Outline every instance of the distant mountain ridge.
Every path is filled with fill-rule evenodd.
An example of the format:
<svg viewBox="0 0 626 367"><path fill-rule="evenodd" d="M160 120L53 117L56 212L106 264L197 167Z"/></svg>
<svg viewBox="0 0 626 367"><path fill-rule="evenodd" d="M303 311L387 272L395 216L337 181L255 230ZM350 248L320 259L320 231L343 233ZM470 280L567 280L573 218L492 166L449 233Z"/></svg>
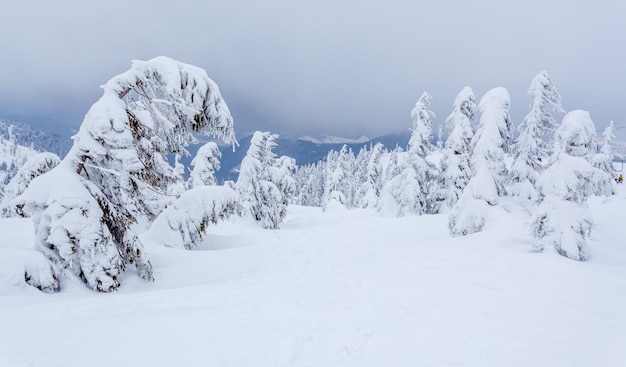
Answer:
<svg viewBox="0 0 626 367"><path fill-rule="evenodd" d="M365 143L371 140L367 136L363 135L358 138L354 139L327 135L323 135L318 138L310 136L300 136L297 140L309 141L316 144L352 144Z"/></svg>

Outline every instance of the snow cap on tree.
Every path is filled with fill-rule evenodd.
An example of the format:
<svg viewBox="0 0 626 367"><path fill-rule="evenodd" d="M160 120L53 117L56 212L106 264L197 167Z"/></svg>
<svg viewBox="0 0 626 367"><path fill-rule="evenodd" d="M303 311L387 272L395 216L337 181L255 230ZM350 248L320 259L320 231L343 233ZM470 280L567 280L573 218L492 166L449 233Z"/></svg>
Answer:
<svg viewBox="0 0 626 367"><path fill-rule="evenodd" d="M571 156L584 157L588 156L596 152L597 137L594 124L590 116L589 112L581 110L575 110L566 114L562 123L557 130L556 139L557 151L562 151Z"/></svg>
<svg viewBox="0 0 626 367"><path fill-rule="evenodd" d="M499 87L490 90L482 97L478 106L481 113L481 116L475 137L474 146L475 153L482 154L494 148L500 149L505 153L508 149L508 141L511 136L511 123L509 115L510 101L510 97L508 92L504 87Z"/></svg>
<svg viewBox="0 0 626 367"><path fill-rule="evenodd" d="M454 108L452 112L446 120L446 127L449 132L453 130L460 119L466 119L472 124L475 120L477 112L476 98L470 86L466 86L458 93L453 104Z"/></svg>
<svg viewBox="0 0 626 367"><path fill-rule="evenodd" d="M561 97L548 74L546 71L542 71L531 80L531 84L527 93L531 98L531 113L546 113L546 107L550 106L557 112L565 112L561 105ZM548 124L544 123L543 126L550 128L554 128L556 124ZM545 115L535 115L539 120L546 119Z"/></svg>

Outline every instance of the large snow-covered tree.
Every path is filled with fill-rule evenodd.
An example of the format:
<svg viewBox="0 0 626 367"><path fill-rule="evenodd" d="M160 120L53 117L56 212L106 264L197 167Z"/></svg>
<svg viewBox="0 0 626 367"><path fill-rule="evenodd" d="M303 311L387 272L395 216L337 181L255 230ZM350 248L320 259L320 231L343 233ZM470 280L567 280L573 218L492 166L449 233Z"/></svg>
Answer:
<svg viewBox="0 0 626 367"><path fill-rule="evenodd" d="M506 89L500 87L490 90L482 97L478 107L481 113L481 117L475 134L472 140L473 152L471 160L473 175L451 213L449 220L449 227L452 235L464 235L481 231L486 221L486 208L497 204L500 196L506 195L505 185L507 176L507 169L505 163L505 154L508 150L508 143L511 136L511 124L509 114L510 98Z"/></svg>
<svg viewBox="0 0 626 367"><path fill-rule="evenodd" d="M448 131L448 136L444 145L442 165L440 195L448 207L453 207L468 183L472 175L470 159L472 154L472 147L471 143L474 133L473 126L477 113L477 109L475 95L470 87L464 87L455 98L453 111L446 120L446 127Z"/></svg>
<svg viewBox="0 0 626 367"><path fill-rule="evenodd" d="M589 256L587 241L591 232L593 222L587 206L587 199L593 195L611 195L612 189L609 176L603 170L593 167L589 160L596 150L596 136L594 124L587 111L575 110L566 115L556 133L556 156L551 165L542 173L537 181L537 187L540 193L540 203L535 211L532 226L532 232L535 239L533 246L536 251L542 251L548 248L554 248L559 254L575 260L587 260Z"/></svg>
<svg viewBox="0 0 626 367"><path fill-rule="evenodd" d="M279 135L257 131L252 136L249 149L242 161L240 171L236 185L244 215L249 215L265 229L278 229L280 224L286 215L286 210L290 197L295 190L291 171L296 164L288 158L277 159L272 151L277 145L275 141Z"/></svg>
<svg viewBox="0 0 626 367"><path fill-rule="evenodd" d="M554 143L554 135L557 127L557 123L550 113L555 112L565 112L561 106L561 97L546 71L542 71L532 79L528 92L531 99L530 110L518 128L519 134L515 143L515 155L513 164L511 168L512 195L519 197L525 201L532 201L536 198L535 181L543 169L544 163L551 155Z"/></svg>
<svg viewBox="0 0 626 367"><path fill-rule="evenodd" d="M59 267L68 269L95 290L105 292L116 290L120 285L120 275L131 264L141 278L153 279L153 269L132 227L139 221L150 221L164 208L165 191L169 185L183 180L168 161L167 155L187 155L186 146L195 141L193 134L203 134L219 138L230 144L235 144L233 120L217 86L202 69L164 57L158 57L147 61L134 61L130 70L114 77L102 86L104 95L89 109L75 138L73 147L60 164L49 172L36 178L25 192L13 202L20 213L34 216L36 231L36 247L42 251Z"/></svg>
<svg viewBox="0 0 626 367"><path fill-rule="evenodd" d="M422 214L432 213L435 207L433 194L434 174L435 166L427 160L427 156L433 151L432 138L432 122L435 115L429 108L433 98L425 91L418 100L411 113L413 120L412 132L400 174L393 178L385 185L381 210L385 212L391 212L390 208L394 208L396 215L401 216L410 213Z"/></svg>

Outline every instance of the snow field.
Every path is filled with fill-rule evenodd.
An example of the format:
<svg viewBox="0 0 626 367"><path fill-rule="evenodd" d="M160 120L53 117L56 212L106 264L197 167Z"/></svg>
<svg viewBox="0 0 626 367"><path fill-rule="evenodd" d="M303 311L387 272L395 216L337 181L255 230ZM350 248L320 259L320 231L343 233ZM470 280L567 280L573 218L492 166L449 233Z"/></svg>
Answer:
<svg viewBox="0 0 626 367"><path fill-rule="evenodd" d="M615 197L590 200L590 208L596 222L590 243L591 260L577 263L550 251L530 253L529 215L506 205L493 209L484 232L457 238L449 237L446 214L387 218L370 211L356 210L321 213L321 209L292 206L280 230L266 230L237 217L211 228L202 245L192 251L156 246L149 236L141 238L156 272L156 283L146 283L131 273L126 275L120 290L111 294L95 294L76 279L66 279L61 293L46 295L24 284L15 284L7 254L32 245L32 226L30 220L0 219L0 366L16 366L400 366L623 366L626 362L626 254L619 209L626 203L626 193L623 189Z"/></svg>

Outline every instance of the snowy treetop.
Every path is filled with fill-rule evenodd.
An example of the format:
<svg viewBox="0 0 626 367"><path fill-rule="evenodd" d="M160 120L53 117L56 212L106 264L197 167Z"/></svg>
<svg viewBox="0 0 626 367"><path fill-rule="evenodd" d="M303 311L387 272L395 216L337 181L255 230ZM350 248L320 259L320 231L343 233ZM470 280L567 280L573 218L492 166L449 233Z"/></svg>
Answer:
<svg viewBox="0 0 626 367"><path fill-rule="evenodd" d="M510 98L508 91L503 86L489 90L481 99L478 106L481 114L478 130L475 137L474 147L475 151L488 151L496 147L506 149L508 139L510 139L511 129L511 124L509 116Z"/></svg>
<svg viewBox="0 0 626 367"><path fill-rule="evenodd" d="M557 130L556 137L558 151L562 151L573 156L585 156L596 151L596 137L595 126L590 116L589 112L582 110L575 110L566 114L562 123Z"/></svg>
<svg viewBox="0 0 626 367"><path fill-rule="evenodd" d="M539 110L544 108L548 104L552 105L556 112L565 112L561 106L561 97L546 71L542 71L533 78L527 94L531 97L531 110Z"/></svg>
<svg viewBox="0 0 626 367"><path fill-rule="evenodd" d="M475 99L475 95L473 91L470 86L465 86L457 95L454 102L455 110L458 109L465 116L471 121L473 121L475 117L476 111Z"/></svg>
<svg viewBox="0 0 626 367"><path fill-rule="evenodd" d="M230 144L236 144L233 126L233 121L228 107L222 98L217 84L211 80L203 69L162 56L146 61L133 60L131 69L110 79L102 88L107 92L112 92L120 98L125 99L133 99L132 91L136 92L135 98L139 97L140 101L135 101L138 108L145 104L158 104L158 111L166 115L153 114L153 118L169 118L176 117L178 124L189 123L195 132L213 135Z"/></svg>

